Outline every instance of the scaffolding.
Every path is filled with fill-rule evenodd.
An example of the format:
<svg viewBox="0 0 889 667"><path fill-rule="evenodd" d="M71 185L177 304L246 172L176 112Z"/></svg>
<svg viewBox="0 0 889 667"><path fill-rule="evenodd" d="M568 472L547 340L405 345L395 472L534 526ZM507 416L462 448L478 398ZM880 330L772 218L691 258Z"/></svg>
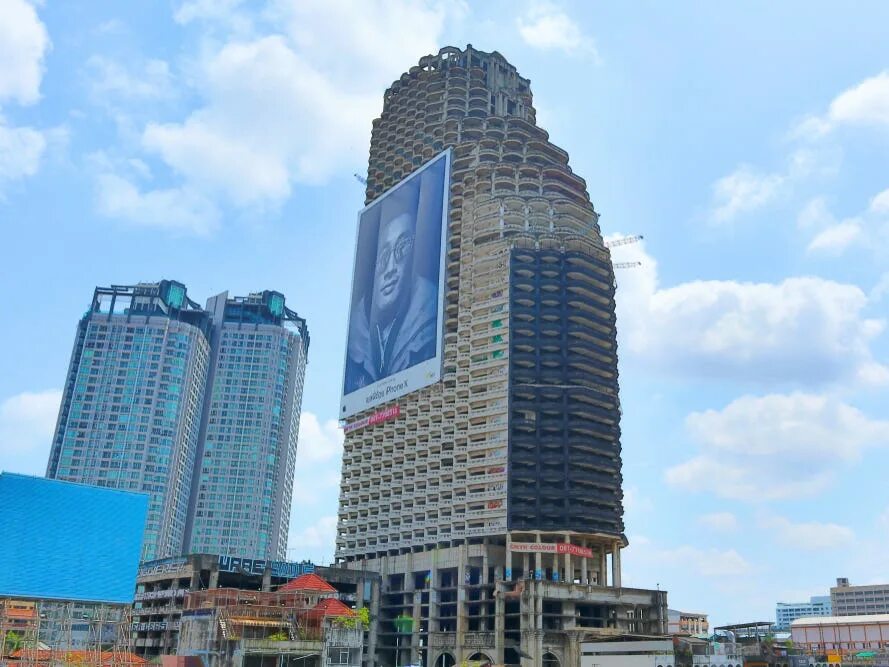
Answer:
<svg viewBox="0 0 889 667"><path fill-rule="evenodd" d="M76 665L86 667L103 667L107 665L130 667L147 664L145 660L132 654L131 621L130 611L127 606L65 601L0 599L0 662L10 666L54 667L64 665Z"/></svg>

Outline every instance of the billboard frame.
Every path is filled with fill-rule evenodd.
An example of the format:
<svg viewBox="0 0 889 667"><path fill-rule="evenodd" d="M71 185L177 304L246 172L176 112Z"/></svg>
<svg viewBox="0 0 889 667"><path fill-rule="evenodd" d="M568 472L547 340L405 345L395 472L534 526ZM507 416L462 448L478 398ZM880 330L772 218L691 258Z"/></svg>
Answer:
<svg viewBox="0 0 889 667"><path fill-rule="evenodd" d="M369 410L440 381L443 373L446 281L447 265L446 258L448 249L451 173L453 149L449 146L417 169L399 181L366 205L358 212L355 236L353 268L350 292L347 332L344 354L339 417L341 421L364 411ZM439 257L437 319L435 355L431 358L420 362L346 394L346 377L349 361L349 344L356 291L356 278L359 262L359 244L362 226L362 219L368 211L375 207L382 206L383 202L406 184L418 178L440 160L444 160L444 181L442 187L442 202Z"/></svg>

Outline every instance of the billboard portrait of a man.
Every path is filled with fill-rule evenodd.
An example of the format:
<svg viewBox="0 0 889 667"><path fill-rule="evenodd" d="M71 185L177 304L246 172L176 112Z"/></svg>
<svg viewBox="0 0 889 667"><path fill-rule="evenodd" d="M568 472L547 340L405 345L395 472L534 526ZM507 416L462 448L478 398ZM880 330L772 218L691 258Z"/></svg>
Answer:
<svg viewBox="0 0 889 667"><path fill-rule="evenodd" d="M430 365L437 359L440 366L442 258L448 160L445 153L374 201L360 215L348 334L344 384L344 415L369 407L430 383L440 376ZM346 405L346 397L388 379L388 384L378 387L380 395L367 395L350 410ZM405 373L424 364L419 374Z"/></svg>

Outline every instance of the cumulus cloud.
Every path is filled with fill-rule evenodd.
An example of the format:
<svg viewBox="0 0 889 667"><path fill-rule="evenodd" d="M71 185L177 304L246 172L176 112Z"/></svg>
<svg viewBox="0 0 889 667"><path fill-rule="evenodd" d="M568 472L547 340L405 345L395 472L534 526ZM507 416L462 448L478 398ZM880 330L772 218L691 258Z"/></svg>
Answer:
<svg viewBox="0 0 889 667"><path fill-rule="evenodd" d="M723 409L692 413L686 420L686 428L691 439L699 445L700 451L692 458L667 470L665 476L669 484L690 491L706 491L725 498L754 502L816 495L830 486L837 473L859 461L867 448L889 444L889 421L871 419L859 410L833 397L799 393L789 395L745 396L733 401Z"/></svg>
<svg viewBox="0 0 889 667"><path fill-rule="evenodd" d="M748 165L741 165L732 173L719 179L713 186L713 202L712 219L718 223L726 223L734 221L740 214L756 210L773 201L778 195L786 179L782 174L758 172Z"/></svg>
<svg viewBox="0 0 889 667"><path fill-rule="evenodd" d="M186 187L178 187L143 191L135 184L126 178L115 173L102 173L96 179L96 199L98 212L107 217L124 221L135 226L163 229L177 233L204 236L214 230L218 223L219 214L214 205L199 193Z"/></svg>
<svg viewBox="0 0 889 667"><path fill-rule="evenodd" d="M810 241L807 248L808 252L836 256L842 255L846 250L855 245L878 249L885 245L884 241L889 237L889 188L875 195L865 210L854 216L840 220L833 216L822 197L814 198L803 208L798 217L798 226L805 230L814 230L815 234Z"/></svg>
<svg viewBox="0 0 889 667"><path fill-rule="evenodd" d="M332 562L335 549L337 516L322 516L313 523L307 525L295 531L291 530L289 535L287 551L289 559L296 559L300 560L307 559L320 564ZM290 523L293 527L293 518Z"/></svg>
<svg viewBox="0 0 889 667"><path fill-rule="evenodd" d="M684 545L676 547L665 547L641 536L635 536L630 540L630 546L625 552L622 563L624 567L624 585L652 587L652 581L637 581L635 572L657 573L662 583L681 576L680 573L693 572L698 576L716 579L743 575L752 571L752 567L746 558L734 549L703 548L698 546Z"/></svg>
<svg viewBox="0 0 889 667"><path fill-rule="evenodd" d="M859 126L889 129L889 72L885 71L877 75L864 80L846 90L833 99L824 115L807 117L795 127L794 136L799 138L818 139L842 126Z"/></svg>
<svg viewBox="0 0 889 667"><path fill-rule="evenodd" d="M32 104L40 98L40 86L44 69L44 58L50 46L49 36L33 5L25 0L5 0L0 6L0 101L15 101L21 104Z"/></svg>
<svg viewBox="0 0 889 667"><path fill-rule="evenodd" d="M199 105L183 118L169 122L149 122L141 134L141 149L161 160L181 181L175 192L197 192L213 202L261 212L278 207L289 198L296 184L322 184L338 173L349 174L365 165L371 124L383 105L381 91L422 55L439 50L439 36L447 20L463 15L464 4L434 0L371 0L357 4L343 0L272 0L258 11L236 0L219 3L191 0L178 6L174 16L179 23L195 25L202 36L203 49L192 66ZM151 92L160 86L140 83L102 62L99 68L114 88ZM163 84L169 73L159 67L155 77Z"/></svg>
<svg viewBox="0 0 889 667"><path fill-rule="evenodd" d="M541 50L558 50L568 54L585 53L590 55L596 60L600 59L593 39L583 33L579 25L560 8L547 2L537 2L523 15L516 19L517 29L523 41L533 48Z"/></svg>
<svg viewBox="0 0 889 667"><path fill-rule="evenodd" d="M97 55L91 57L87 62L88 81L94 98L105 103L112 99L144 102L152 100L171 98L175 93L173 78L168 62L157 59L150 59L131 70L115 60Z"/></svg>
<svg viewBox="0 0 889 667"><path fill-rule="evenodd" d="M716 512L703 515L698 518L698 523L703 526L717 532L735 532L738 528L738 521L735 515L730 512Z"/></svg>
<svg viewBox="0 0 889 667"><path fill-rule="evenodd" d="M772 537L780 544L789 548L811 551L818 551L826 549L835 549L843 545L847 545L855 539L855 534L849 527L833 523L811 522L805 522L795 523L784 517L773 515L761 517L759 521L760 527L767 530Z"/></svg>
<svg viewBox="0 0 889 667"><path fill-rule="evenodd" d="M45 471L61 400L61 389L51 389L37 392L24 392L7 398L0 403L0 459L10 466L7 471L29 474L42 475Z"/></svg>
<svg viewBox="0 0 889 667"><path fill-rule="evenodd" d="M779 283L747 283L735 281L699 280L668 287L660 287L656 260L645 252L644 242L615 250L615 260L640 260L643 266L621 274L617 292L618 330L625 359L662 370L708 378L738 380L760 383L802 383L807 385L855 381L882 382L887 370L872 357L871 344L884 328L885 321L864 316L869 297L859 287L815 277L791 277Z"/></svg>
<svg viewBox="0 0 889 667"><path fill-rule="evenodd" d="M23 0L8 0L0 4L0 112L4 103L12 102L24 105L33 104L39 100L45 56L50 47L49 36L33 5ZM0 113L0 187L7 182L34 175L37 171L48 140L42 131L32 127L10 125Z"/></svg>

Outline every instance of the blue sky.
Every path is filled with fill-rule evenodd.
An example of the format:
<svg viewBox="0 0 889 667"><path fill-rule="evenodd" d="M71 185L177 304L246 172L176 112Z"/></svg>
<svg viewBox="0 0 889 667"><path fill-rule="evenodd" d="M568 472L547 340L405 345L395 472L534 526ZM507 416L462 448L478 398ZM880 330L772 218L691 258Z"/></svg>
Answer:
<svg viewBox="0 0 889 667"><path fill-rule="evenodd" d="M606 235L644 234L645 242L614 250L615 260L644 262L618 275L627 535L624 583L669 589L671 606L710 613L716 623L771 618L776 603L825 593L837 575L859 583L888 581L889 524L886 309L889 298L889 85L889 7L884 3L753 3L442 2L401 0L110 2L0 0L0 216L6 315L0 337L0 469L43 472L75 326L96 285L171 278L183 280L198 301L220 291L281 290L308 321L311 335L290 556L328 560L332 556L341 438L336 422L356 213L363 203L363 188L351 175L365 170L370 129L387 85L422 56L448 43L501 51L532 83L539 120L588 183Z"/></svg>

